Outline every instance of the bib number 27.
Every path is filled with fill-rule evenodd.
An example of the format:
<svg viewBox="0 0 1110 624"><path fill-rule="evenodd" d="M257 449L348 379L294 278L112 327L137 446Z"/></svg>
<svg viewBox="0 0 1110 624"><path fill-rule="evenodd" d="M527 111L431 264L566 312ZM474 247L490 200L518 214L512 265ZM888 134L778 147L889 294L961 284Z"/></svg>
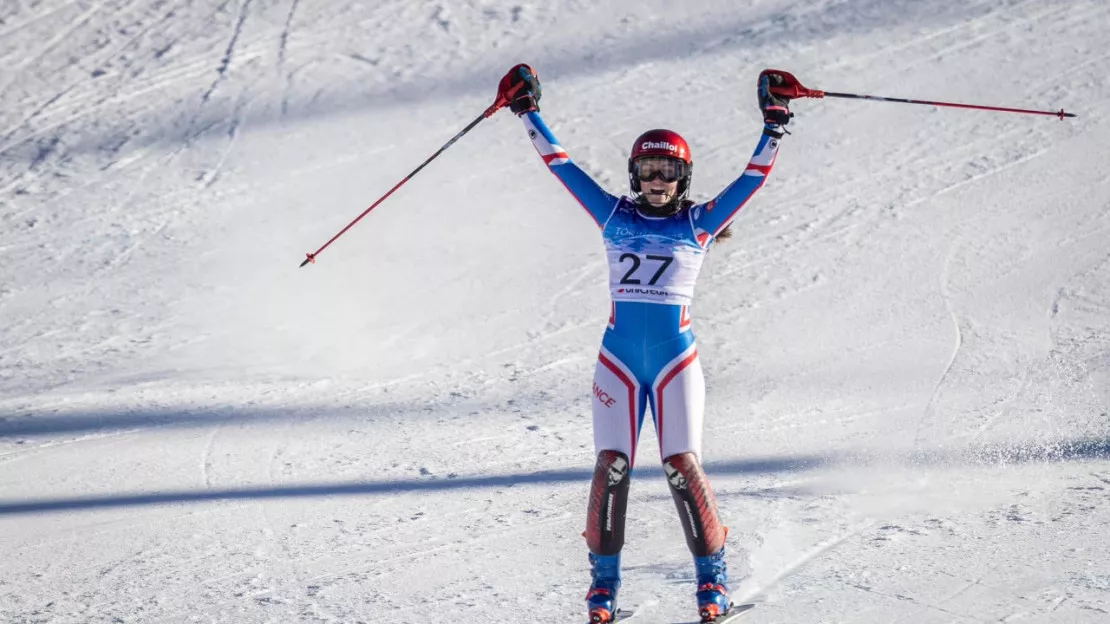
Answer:
<svg viewBox="0 0 1110 624"><path fill-rule="evenodd" d="M642 285L641 279L632 276L637 273L644 261L658 262L659 264L647 285L655 285L664 273L668 267L674 260L672 256L652 255L649 254L642 257L632 253L623 253L619 259L620 263L624 264L626 260L631 261L631 266L620 281L621 284Z"/></svg>

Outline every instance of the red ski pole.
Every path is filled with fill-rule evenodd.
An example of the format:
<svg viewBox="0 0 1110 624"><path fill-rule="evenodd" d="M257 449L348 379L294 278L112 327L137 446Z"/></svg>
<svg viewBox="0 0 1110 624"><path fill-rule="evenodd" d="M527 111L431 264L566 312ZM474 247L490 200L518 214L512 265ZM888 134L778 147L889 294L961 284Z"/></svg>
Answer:
<svg viewBox="0 0 1110 624"><path fill-rule="evenodd" d="M310 263L314 263L317 256L386 199L394 192L417 174L427 165L473 128L484 119L492 116L495 112L509 103L509 97L515 93L504 94L499 93L494 103L487 108L482 114L477 117L426 160L383 195L317 250L306 254L306 259L298 266L303 267Z"/></svg>
<svg viewBox="0 0 1110 624"><path fill-rule="evenodd" d="M771 87L772 93L794 99L803 97L820 98L830 97L837 98L860 99L885 102L914 104L993 111L1029 114L1050 115L1061 119L1078 117L1073 113L1066 113L1063 109L1056 111L1035 110L970 104L888 97L848 93L830 92L806 88L790 73L779 70L767 69L761 75L771 73L782 75L786 79L785 84Z"/></svg>

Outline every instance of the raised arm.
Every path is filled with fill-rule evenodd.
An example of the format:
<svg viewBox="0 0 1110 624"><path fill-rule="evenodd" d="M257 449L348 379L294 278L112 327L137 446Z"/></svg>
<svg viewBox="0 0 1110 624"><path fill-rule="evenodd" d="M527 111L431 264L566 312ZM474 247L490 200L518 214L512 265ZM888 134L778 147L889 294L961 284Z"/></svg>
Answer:
<svg viewBox="0 0 1110 624"><path fill-rule="evenodd" d="M715 198L706 204L692 216L696 228L714 237L729 225L756 192L761 188L774 165L778 153L779 145L784 133L783 128L793 115L788 110L789 99L772 93L769 87L781 84L783 77L778 74L764 72L760 78L757 93L761 110L764 116L765 126L752 156L740 177L727 187Z"/></svg>
<svg viewBox="0 0 1110 624"><path fill-rule="evenodd" d="M531 141L549 169L563 184L593 219L599 228L603 227L615 208L619 198L605 191L584 171L574 162L560 145L538 112L538 102L541 92L539 81L534 71L526 65L517 65L501 81L500 90L510 102L510 109L520 117Z"/></svg>
<svg viewBox="0 0 1110 624"><path fill-rule="evenodd" d="M599 227L603 226L615 208L618 198L602 189L590 176L571 160L550 131L537 111L522 113L521 118L534 146L552 173L564 184L567 189L591 216Z"/></svg>
<svg viewBox="0 0 1110 624"><path fill-rule="evenodd" d="M763 185L774 164L778 151L780 139L773 134L774 130L767 126L759 141L752 156L740 177L727 187L715 198L703 206L694 217L695 226L715 238L726 226L727 227L751 198Z"/></svg>

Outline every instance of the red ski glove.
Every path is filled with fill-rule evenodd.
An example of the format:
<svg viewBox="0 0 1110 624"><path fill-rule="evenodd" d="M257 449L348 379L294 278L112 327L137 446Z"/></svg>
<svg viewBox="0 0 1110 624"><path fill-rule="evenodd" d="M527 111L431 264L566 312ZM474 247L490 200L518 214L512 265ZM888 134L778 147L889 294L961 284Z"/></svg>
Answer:
<svg viewBox="0 0 1110 624"><path fill-rule="evenodd" d="M788 124L793 115L789 110L790 93L796 90L793 88L801 85L790 73L769 69L763 71L760 75L757 90L757 95L759 106L763 114L765 123L782 126Z"/></svg>
<svg viewBox="0 0 1110 624"><path fill-rule="evenodd" d="M539 110L538 103L541 96L541 88L538 76L531 67L525 64L518 64L508 71L499 83L497 100L508 105L514 114L520 115L527 112Z"/></svg>

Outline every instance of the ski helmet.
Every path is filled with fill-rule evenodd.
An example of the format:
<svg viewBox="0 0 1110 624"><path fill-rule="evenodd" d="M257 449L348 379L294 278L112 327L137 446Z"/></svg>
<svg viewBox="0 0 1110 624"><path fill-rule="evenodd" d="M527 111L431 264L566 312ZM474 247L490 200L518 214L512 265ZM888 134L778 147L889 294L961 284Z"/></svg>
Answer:
<svg viewBox="0 0 1110 624"><path fill-rule="evenodd" d="M689 192L693 163L691 153L688 145L681 135L673 131L664 129L653 129L644 133L637 138L632 148L628 162L628 168L631 190L638 195L641 191L641 184L636 172L635 161L640 158L648 156L665 157L678 160L684 163L684 173L678 181L677 193L672 202L678 204L685 200Z"/></svg>

